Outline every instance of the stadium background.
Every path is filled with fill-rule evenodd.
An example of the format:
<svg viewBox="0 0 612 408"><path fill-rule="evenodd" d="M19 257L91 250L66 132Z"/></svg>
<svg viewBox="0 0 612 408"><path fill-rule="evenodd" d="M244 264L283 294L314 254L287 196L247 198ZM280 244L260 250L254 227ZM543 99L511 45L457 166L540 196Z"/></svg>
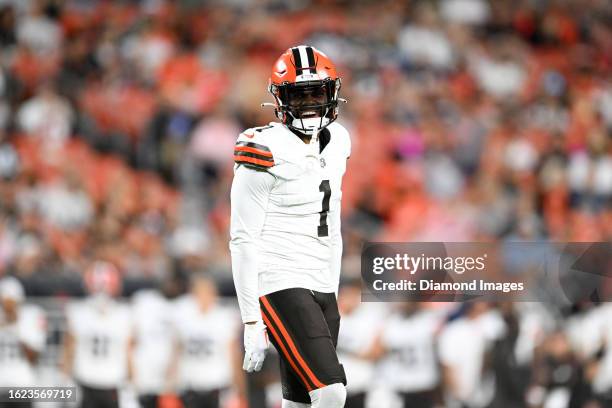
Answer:
<svg viewBox="0 0 612 408"><path fill-rule="evenodd" d="M62 340L62 309L73 297L84 296L81 275L96 259L112 262L123 275L126 300L137 289L169 282L175 295L185 292L190 273L205 271L216 279L222 296L233 294L227 244L233 143L240 130L273 121L272 111L259 106L270 99L265 90L272 62L285 48L303 43L318 47L336 62L343 80L342 95L350 102L342 106L340 122L351 131L353 150L343 188L344 256L343 272L346 277L359 275L359 254L363 241L478 241L501 240L609 241L612 235L612 79L612 4L606 0L518 0L513 2L476 0L405 1L261 0L194 1L1 0L0 11L0 275L14 275L23 282L30 302L47 304L49 332L42 368L56 365ZM605 307L582 303L571 310L551 310L537 348L553 354L565 346L576 370L586 370L592 359L573 338L570 329ZM454 319L462 319L460 306L447 310Z"/></svg>

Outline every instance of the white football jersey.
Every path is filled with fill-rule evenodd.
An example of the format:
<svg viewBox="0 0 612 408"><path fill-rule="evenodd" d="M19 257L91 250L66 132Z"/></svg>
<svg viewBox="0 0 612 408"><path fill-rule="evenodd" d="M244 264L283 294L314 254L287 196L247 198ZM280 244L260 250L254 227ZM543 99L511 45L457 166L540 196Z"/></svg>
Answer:
<svg viewBox="0 0 612 408"><path fill-rule="evenodd" d="M41 352L45 346L46 334L46 326L44 314L38 307L27 305L19 308L17 321L10 324L6 322L1 308L0 312L0 387L15 386L35 386L35 369L27 359L22 348L22 343L36 352Z"/></svg>
<svg viewBox="0 0 612 408"><path fill-rule="evenodd" d="M418 392L432 390L439 383L440 376L435 348L437 332L442 325L442 317L437 311L421 310L410 316L404 316L398 313L393 315L385 322L381 337L383 345L387 351L386 355L379 361L377 378L388 387L399 392Z"/></svg>
<svg viewBox="0 0 612 408"><path fill-rule="evenodd" d="M170 302L157 291L153 290L144 290L136 293L133 298L132 303L135 343L133 364L134 372L134 385L139 393L157 394L162 392L166 382L166 377L171 356L173 343L172 330L172 319Z"/></svg>
<svg viewBox="0 0 612 408"><path fill-rule="evenodd" d="M607 393L612 391L612 326L610 322L612 318L612 304L608 303L604 303L595 309L595 313L598 315L599 321L599 343L600 347L603 347L604 353L600 361L593 383L593 388L596 393ZM590 332L583 335L597 336L597 333Z"/></svg>
<svg viewBox="0 0 612 408"><path fill-rule="evenodd" d="M232 193L231 247L235 269L240 268L234 260L240 256L239 237L248 222L236 215L234 209L240 205L233 203L254 192L242 191L235 181L242 166L260 171L266 171L274 177L267 189L265 216L261 233L257 238L259 289L259 296L285 289L299 287L328 293L337 291L339 275L341 248L340 221L341 185L351 147L349 135L345 128L335 122L319 133L317 139L307 144L282 124L273 122L266 126L247 130L238 137L234 154L236 175ZM334 251L334 245L339 245L340 254Z"/></svg>
<svg viewBox="0 0 612 408"><path fill-rule="evenodd" d="M490 311L474 319L462 317L451 322L442 330L439 338L438 349L441 363L455 371L456 389L456 398L470 406L478 407L487 406L493 396L494 390L494 381L488 370L483 372L483 366L486 354L492 343L502 335L505 328L503 320L498 312Z"/></svg>
<svg viewBox="0 0 612 408"><path fill-rule="evenodd" d="M181 389L186 390L204 391L223 388L229 386L232 382L232 363L230 351L238 329L239 319L235 310L220 306L214 306L209 310L202 312L195 301L189 294L176 301L173 312L174 316L175 334L180 344L181 352L179 359L178 374L178 384Z"/></svg>
<svg viewBox="0 0 612 408"><path fill-rule="evenodd" d="M76 381L90 387L97 388L115 388L121 386L127 377L127 357L129 341L132 334L132 323L129 307L114 301L109 301L102 309L92 298L82 301L78 301L69 305L67 311L67 318L69 329L75 340L75 344L73 372Z"/></svg>
<svg viewBox="0 0 612 408"><path fill-rule="evenodd" d="M377 304L373 303L363 303L350 314L342 314L337 347L338 357L340 362L343 366L348 379L347 390L349 394L365 391L369 388L374 377L374 365L372 361L359 357L359 355L368 351L371 347L379 330L381 323L381 317L385 315L384 309Z"/></svg>

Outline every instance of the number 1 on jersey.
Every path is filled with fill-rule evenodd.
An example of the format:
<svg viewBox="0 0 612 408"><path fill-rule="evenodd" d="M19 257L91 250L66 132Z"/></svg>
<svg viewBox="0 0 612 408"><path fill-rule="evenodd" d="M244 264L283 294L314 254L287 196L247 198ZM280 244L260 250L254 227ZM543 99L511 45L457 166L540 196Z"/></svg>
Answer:
<svg viewBox="0 0 612 408"><path fill-rule="evenodd" d="M329 180L322 180L319 187L319 191L324 193L322 204L322 210L320 213L320 222L318 228L318 237L325 237L329 235L328 227L327 222L327 217L329 210L329 206L331 193L331 189L330 185Z"/></svg>

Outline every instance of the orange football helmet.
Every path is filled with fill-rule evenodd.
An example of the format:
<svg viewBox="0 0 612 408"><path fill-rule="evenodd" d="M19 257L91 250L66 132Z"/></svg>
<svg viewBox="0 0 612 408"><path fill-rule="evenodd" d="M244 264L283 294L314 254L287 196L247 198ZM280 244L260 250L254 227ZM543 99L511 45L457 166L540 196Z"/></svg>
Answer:
<svg viewBox="0 0 612 408"><path fill-rule="evenodd" d="M275 99L275 115L288 127L303 134L311 135L320 131L337 119L338 113L338 101L343 101L339 96L341 81L334 64L325 54L313 47L301 45L289 49L278 58L273 67L268 89Z"/></svg>
<svg viewBox="0 0 612 408"><path fill-rule="evenodd" d="M91 295L103 294L112 297L120 295L122 287L120 273L114 265L108 262L102 261L95 261L87 268L84 274L84 282L87 292Z"/></svg>

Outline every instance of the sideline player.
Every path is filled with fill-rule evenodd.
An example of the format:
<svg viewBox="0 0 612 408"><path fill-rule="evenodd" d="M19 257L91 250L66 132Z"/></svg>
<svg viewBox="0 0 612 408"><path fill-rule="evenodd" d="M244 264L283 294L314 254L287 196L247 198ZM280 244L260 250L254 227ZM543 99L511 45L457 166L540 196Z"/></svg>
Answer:
<svg viewBox="0 0 612 408"><path fill-rule="evenodd" d="M283 408L306 407L343 408L346 399L345 374L336 354L336 347L340 319L335 293L338 289L342 248L340 225L341 184L351 147L348 131L337 123L340 81L333 63L326 55L313 47L299 46L287 49L274 64L268 88L275 100L275 113L280 122L272 122L266 126L248 129L239 136L234 149L235 168L231 194L231 239L232 269L245 331L244 336L245 356L243 368L248 372L260 370L264 358L268 336L279 352L283 393Z"/></svg>
<svg viewBox="0 0 612 408"><path fill-rule="evenodd" d="M166 376L170 362L172 347L172 334L171 327L170 302L159 289L145 289L135 293L132 299L132 317L134 324L133 375L134 386L138 394L138 398L141 408L155 408L159 406L160 396L164 393L166 384Z"/></svg>
<svg viewBox="0 0 612 408"><path fill-rule="evenodd" d="M23 387L36 385L35 370L34 366L40 353L45 346L46 334L44 313L38 307L30 305L23 305L24 297L24 290L18 280L12 277L6 277L0 280L0 387ZM0 407L17 408L28 408L32 406L31 402L27 401L0 403Z"/></svg>
<svg viewBox="0 0 612 408"><path fill-rule="evenodd" d="M119 408L119 389L128 377L128 364L132 340L132 330L131 315L129 307L118 302L114 297L119 294L121 285L119 273L111 263L96 261L85 273L85 286L90 295L84 300L69 304L67 311L68 331L66 335L64 358L64 369L67 375L72 375L80 386L82 398L80 406L84 408Z"/></svg>
<svg viewBox="0 0 612 408"><path fill-rule="evenodd" d="M441 379L439 363L435 348L438 335L442 327L445 316L438 311L426 308L424 304L412 302L400 303L395 311L386 320L379 335L370 352L370 357L378 360L376 379L401 398L403 408L432 408L437 406L441 403L440 386Z"/></svg>
<svg viewBox="0 0 612 408"><path fill-rule="evenodd" d="M339 308L342 320L337 347L339 358L343 363L347 376L350 380L347 390L346 408L365 408L366 400L374 378L374 364L372 360L364 357L371 349L382 324L381 320L386 314L386 309L375 303L361 303L361 279L352 279L342 284L339 291L338 300Z"/></svg>
<svg viewBox="0 0 612 408"><path fill-rule="evenodd" d="M177 383L184 408L219 408L221 392L234 384L240 393L244 382L239 367L236 339L239 321L236 312L219 304L215 282L205 274L199 273L191 276L191 293L176 300L173 311L176 340L174 355L169 373L171 383Z"/></svg>

